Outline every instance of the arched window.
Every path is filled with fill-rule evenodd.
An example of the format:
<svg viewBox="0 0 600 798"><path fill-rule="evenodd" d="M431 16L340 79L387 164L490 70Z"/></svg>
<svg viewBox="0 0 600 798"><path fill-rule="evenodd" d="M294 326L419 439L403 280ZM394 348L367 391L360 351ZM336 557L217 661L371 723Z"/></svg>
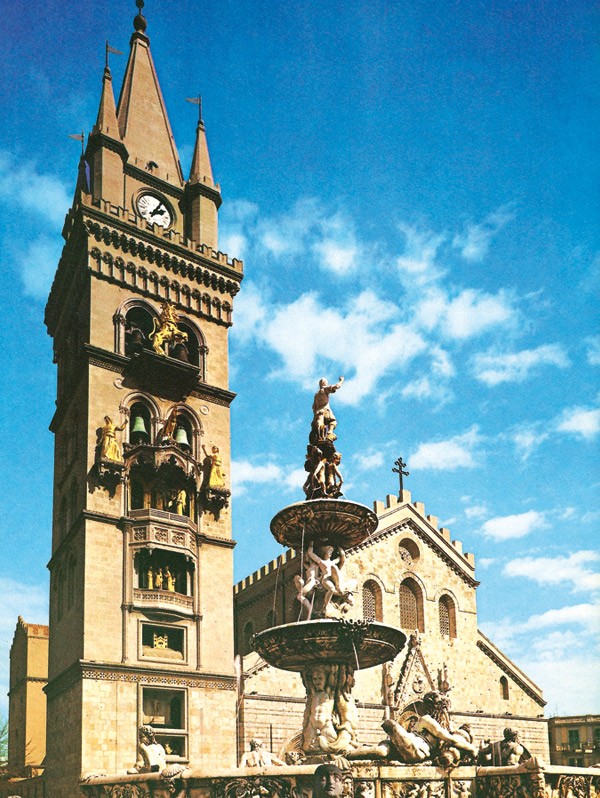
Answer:
<svg viewBox="0 0 600 798"><path fill-rule="evenodd" d="M152 344L150 336L153 330L153 316L150 310L140 305L136 305L127 311L125 319L125 355L132 355L146 349L152 349Z"/></svg>
<svg viewBox="0 0 600 798"><path fill-rule="evenodd" d="M174 437L176 444L185 451L193 451L194 445L194 428L190 420L185 414L179 413L176 418Z"/></svg>
<svg viewBox="0 0 600 798"><path fill-rule="evenodd" d="M503 700L509 700L509 686L507 678L505 676L501 676L499 681L500 687L500 695Z"/></svg>
<svg viewBox="0 0 600 798"><path fill-rule="evenodd" d="M187 339L184 345L184 350L180 349L173 351L172 355L193 365L197 366L201 366L201 360L203 344L199 341L197 332L188 324L181 321L178 325L179 329L187 335Z"/></svg>
<svg viewBox="0 0 600 798"><path fill-rule="evenodd" d="M401 540L398 546L398 553L401 560L407 568L409 568L416 564L420 558L420 553L417 545L411 538L406 538Z"/></svg>
<svg viewBox="0 0 600 798"><path fill-rule="evenodd" d="M369 580L363 584L362 595L363 619L369 621L376 621L380 622L383 620L382 611L382 598L381 589L378 583L373 580Z"/></svg>
<svg viewBox="0 0 600 798"><path fill-rule="evenodd" d="M152 424L151 413L148 407L142 402L136 402L130 407L129 426L129 442L133 445L137 445L143 443L150 443L152 434Z"/></svg>
<svg viewBox="0 0 600 798"><path fill-rule="evenodd" d="M144 483L141 477L137 476L132 476L130 483L130 509L134 510L137 509L143 509L145 505L145 499L146 491Z"/></svg>
<svg viewBox="0 0 600 798"><path fill-rule="evenodd" d="M440 598L438 607L439 613L439 620L440 632L442 636L447 636L452 638L456 638L456 611L454 602L451 597L447 595L444 595Z"/></svg>
<svg viewBox="0 0 600 798"><path fill-rule="evenodd" d="M421 588L415 580L409 578L404 580L400 586L399 593L400 621L400 627L409 630L417 630L424 633L423 608L423 597Z"/></svg>

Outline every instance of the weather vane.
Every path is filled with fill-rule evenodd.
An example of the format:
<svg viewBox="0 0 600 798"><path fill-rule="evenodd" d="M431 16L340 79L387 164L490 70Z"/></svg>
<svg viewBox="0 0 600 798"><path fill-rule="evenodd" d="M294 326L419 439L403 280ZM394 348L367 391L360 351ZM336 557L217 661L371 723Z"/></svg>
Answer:
<svg viewBox="0 0 600 798"><path fill-rule="evenodd" d="M402 501L403 491L403 476L408 476L410 472L404 470L408 464L404 462L401 456L394 462L396 467L392 468L392 472L399 474L399 480L400 488L399 497Z"/></svg>
<svg viewBox="0 0 600 798"><path fill-rule="evenodd" d="M190 103L198 105L199 113L199 122L202 123L202 113L201 96L199 93L197 97L189 98L185 97L186 101L190 102Z"/></svg>

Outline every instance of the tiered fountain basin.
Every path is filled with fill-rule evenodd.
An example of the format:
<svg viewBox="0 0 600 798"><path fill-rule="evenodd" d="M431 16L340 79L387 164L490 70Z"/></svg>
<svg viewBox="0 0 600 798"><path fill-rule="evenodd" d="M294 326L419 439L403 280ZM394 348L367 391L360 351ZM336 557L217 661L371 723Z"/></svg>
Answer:
<svg viewBox="0 0 600 798"><path fill-rule="evenodd" d="M360 544L374 533L378 524L378 519L375 513L367 506L343 499L313 499L289 505L276 514L271 522L270 528L273 535L278 542L299 551L306 550L309 540L314 540L315 545L328 543L346 549Z"/></svg>
<svg viewBox="0 0 600 798"><path fill-rule="evenodd" d="M399 629L376 622L358 621L335 619L318 619L277 626L258 633L253 638L254 648L267 663L280 669L299 672L316 663L345 664L357 670L372 667L394 659L404 646L407 637Z"/></svg>

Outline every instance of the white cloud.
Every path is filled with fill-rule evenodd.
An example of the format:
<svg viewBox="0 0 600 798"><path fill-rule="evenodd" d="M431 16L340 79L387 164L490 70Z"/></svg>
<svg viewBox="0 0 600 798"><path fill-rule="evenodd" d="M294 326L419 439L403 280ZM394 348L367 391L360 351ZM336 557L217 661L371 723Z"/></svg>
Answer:
<svg viewBox="0 0 600 798"><path fill-rule="evenodd" d="M595 337L589 337L584 340L587 346L587 351L586 353L588 361L591 365L600 365L600 335Z"/></svg>
<svg viewBox="0 0 600 798"><path fill-rule="evenodd" d="M355 258L357 251L356 246L352 245L348 245L344 246L338 242L330 239L326 239L314 246L315 252L319 255L322 265L337 274L343 274L351 270L355 264Z"/></svg>
<svg viewBox="0 0 600 798"><path fill-rule="evenodd" d="M40 173L34 163L27 163L17 166L9 153L0 151L0 202L9 201L11 205L18 206L20 211L27 210L45 219L54 228L61 226L71 203L71 199L63 182L53 175Z"/></svg>
<svg viewBox="0 0 600 798"><path fill-rule="evenodd" d="M323 306L317 294L304 294L288 305L277 305L265 311L266 303L256 288L251 298L242 308L246 318L254 325L253 333L281 356L282 368L274 373L311 388L325 372L345 375L347 379L344 388L339 394L339 402L355 404L374 390L379 379L388 372L405 365L426 348L425 341L407 325L394 321L402 315L393 303L382 300L369 290L349 299L346 307L339 309Z"/></svg>
<svg viewBox="0 0 600 798"><path fill-rule="evenodd" d="M543 529L548 527L544 514L536 511L531 510L525 513L493 518L485 522L480 529L479 533L485 536L498 540L504 540L524 537L537 529Z"/></svg>
<svg viewBox="0 0 600 798"><path fill-rule="evenodd" d="M372 452L367 454L361 455L360 454L354 455L353 461L357 464L358 468L365 471L372 470L381 467L384 461L383 453L379 451L380 452Z"/></svg>
<svg viewBox="0 0 600 798"><path fill-rule="evenodd" d="M483 517L488 514L489 511L487 506L484 504L480 505L475 505L465 508L465 515L469 518L473 518L478 519Z"/></svg>
<svg viewBox="0 0 600 798"><path fill-rule="evenodd" d="M43 236L30 242L26 250L19 255L17 260L20 270L26 294L39 299L45 299L48 295L59 260L62 248L61 240Z"/></svg>
<svg viewBox="0 0 600 798"><path fill-rule="evenodd" d="M472 362L476 378L489 386L494 386L504 382L523 382L535 368L544 365L553 365L564 368L570 364L563 347L559 344L541 345L535 349L523 350L519 352L502 354L497 352L478 353L474 356Z"/></svg>
<svg viewBox="0 0 600 798"><path fill-rule="evenodd" d="M463 258L472 261L480 261L487 255L490 243L494 235L502 229L514 216L508 206L503 206L496 211L490 214L479 224L472 223L468 225L463 233L455 236L452 242L453 246L459 249Z"/></svg>
<svg viewBox="0 0 600 798"><path fill-rule="evenodd" d="M476 466L477 447L482 440L476 425L469 430L462 434L443 441L422 443L410 458L409 467L416 470L422 469L443 470L453 470L461 467L472 468Z"/></svg>
<svg viewBox="0 0 600 798"><path fill-rule="evenodd" d="M529 425L521 425L515 428L510 434L516 446L517 453L524 463L529 457L550 435L544 429L544 425L540 422Z"/></svg>
<svg viewBox="0 0 600 798"><path fill-rule="evenodd" d="M576 508L572 507L567 507L560 513L559 518L562 520L569 520L577 517L577 513Z"/></svg>
<svg viewBox="0 0 600 798"><path fill-rule="evenodd" d="M562 555L555 557L527 557L514 559L506 564L503 570L504 575L513 577L518 576L529 578L542 585L555 585L565 583L570 583L573 590L591 590L600 589L600 572L591 571L589 565L600 562L600 553L593 551L582 550L568 555Z"/></svg>
<svg viewBox="0 0 600 798"><path fill-rule="evenodd" d="M581 653L573 654L569 647L560 649L557 638L552 638L556 644L556 655L552 656L549 652L541 650L539 658L531 658L530 651L524 652L524 657L518 661L521 668L539 685L543 686L544 697L548 704L546 708L548 715L562 715L587 714L600 711L600 680L589 677L600 670L600 660L589 651L584 641L579 640L576 651ZM564 643L568 642L565 636Z"/></svg>
<svg viewBox="0 0 600 798"><path fill-rule="evenodd" d="M257 465L253 464L248 461L232 461L231 468L232 489L237 496L244 494L249 485L265 485L270 484L284 490L294 490L302 487L306 479L306 472L302 468L283 467L273 462Z"/></svg>
<svg viewBox="0 0 600 798"><path fill-rule="evenodd" d="M590 409L583 407L575 407L565 410L560 418L556 421L556 431L561 432L570 433L588 440L594 439L600 430L600 409Z"/></svg>
<svg viewBox="0 0 600 798"><path fill-rule="evenodd" d="M405 245L403 254L396 259L401 279L407 287L423 286L443 276L443 272L436 267L435 262L439 248L446 238L446 234L437 234L403 222L399 227L405 238Z"/></svg>
<svg viewBox="0 0 600 798"><path fill-rule="evenodd" d="M476 563L479 567L483 568L487 568L489 567L497 561L497 558L477 558Z"/></svg>
<svg viewBox="0 0 600 798"><path fill-rule="evenodd" d="M430 331L437 328L444 337L460 341L483 333L494 327L514 324L518 316L514 303L505 291L501 290L495 295L471 288L464 289L453 297L439 287L429 289L422 300L415 304L415 323Z"/></svg>

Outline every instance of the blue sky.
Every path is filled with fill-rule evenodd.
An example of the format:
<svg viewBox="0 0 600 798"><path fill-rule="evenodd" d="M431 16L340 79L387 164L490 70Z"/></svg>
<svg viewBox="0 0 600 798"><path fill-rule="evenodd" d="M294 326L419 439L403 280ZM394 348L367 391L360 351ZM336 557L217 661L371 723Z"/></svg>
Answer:
<svg viewBox="0 0 600 798"><path fill-rule="evenodd" d="M220 249L245 260L246 278L236 301L231 343L232 431L236 579L241 578L282 551L268 533L269 519L283 506L299 499L312 396L320 377L347 379L333 400L347 496L368 504L398 490L392 466L399 454L408 461L411 494L477 557L479 626L545 690L549 715L600 711L598 633L600 482L597 447L600 431L600 337L596 322L600 266L598 211L600 123L597 8L590 2L359 2L351 4L318 0L268 7L246 1L199 3L152 0L145 8L152 51L184 169L189 169L197 111L183 99L201 92L215 177L223 186ZM95 123L106 41L126 52L135 4L48 1L42 10L20 1L5 8L2 48L0 190L5 356L2 446L5 454L0 679L7 686L8 651L18 613L30 622L46 621L53 436L47 430L54 406L55 367L43 323L44 303L61 248L60 229L74 189L80 144L66 137ZM126 58L110 57L115 84L119 87Z"/></svg>

